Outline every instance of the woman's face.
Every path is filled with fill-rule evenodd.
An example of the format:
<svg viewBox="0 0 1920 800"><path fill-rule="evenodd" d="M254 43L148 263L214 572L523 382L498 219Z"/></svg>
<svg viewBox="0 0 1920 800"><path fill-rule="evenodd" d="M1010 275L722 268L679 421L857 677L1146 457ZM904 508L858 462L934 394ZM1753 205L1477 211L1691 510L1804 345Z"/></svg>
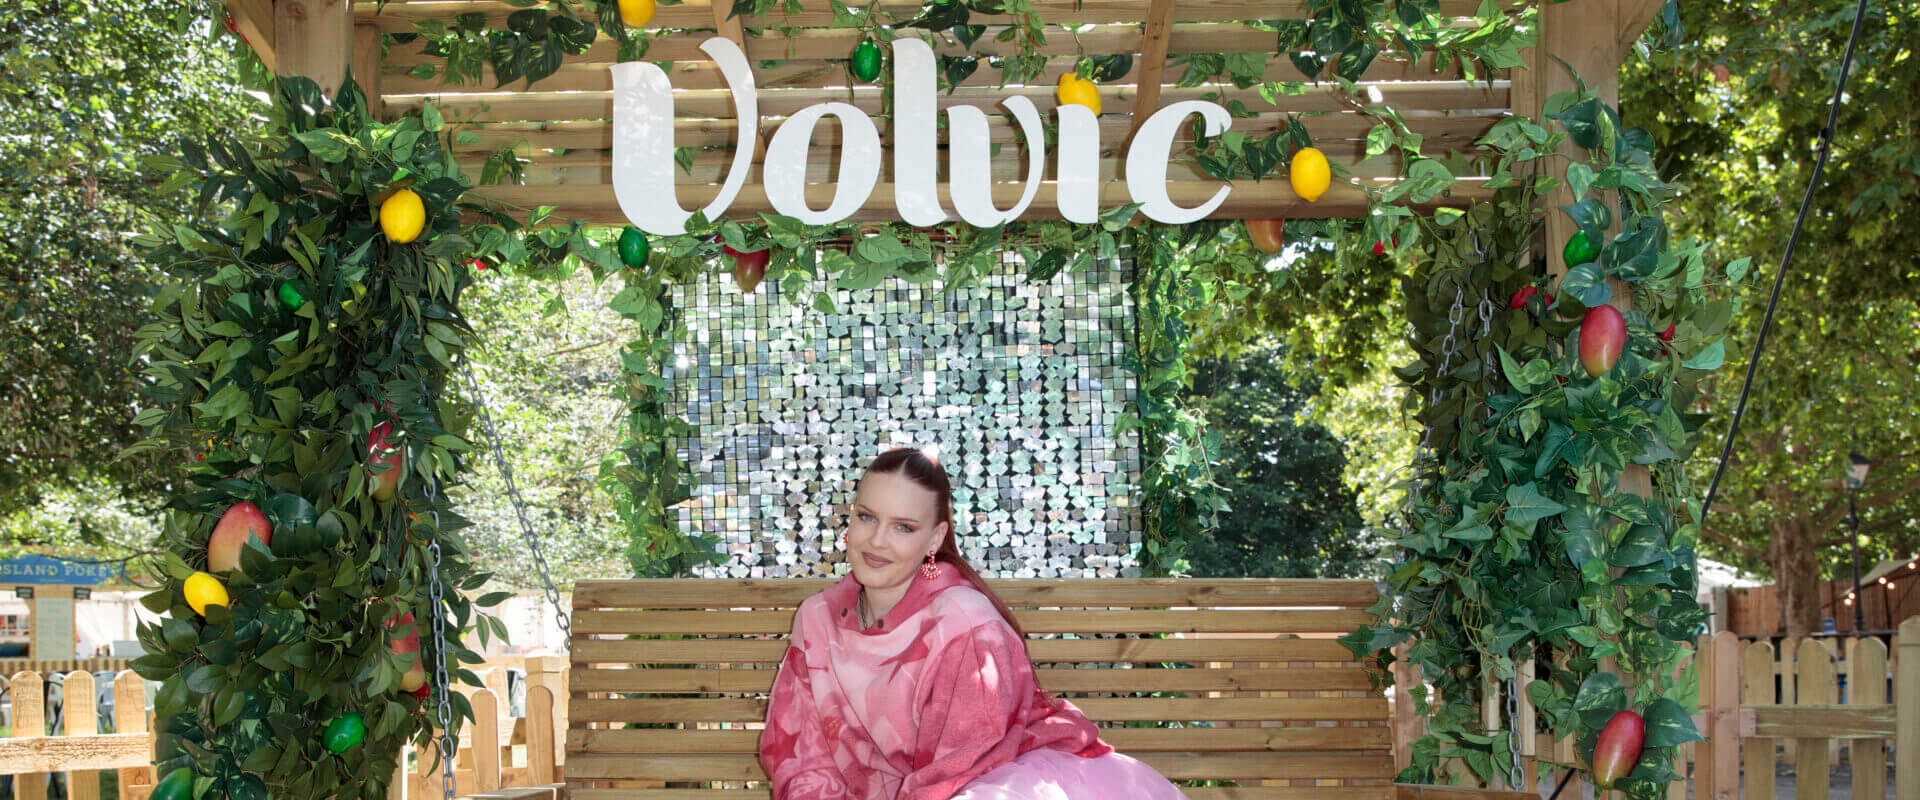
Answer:
<svg viewBox="0 0 1920 800"><path fill-rule="evenodd" d="M912 579L931 551L937 549L950 529L950 524L937 522L939 495L914 483L900 473L866 474L860 483L850 511L846 537L847 557L856 580L871 591L882 591L902 586Z"/></svg>

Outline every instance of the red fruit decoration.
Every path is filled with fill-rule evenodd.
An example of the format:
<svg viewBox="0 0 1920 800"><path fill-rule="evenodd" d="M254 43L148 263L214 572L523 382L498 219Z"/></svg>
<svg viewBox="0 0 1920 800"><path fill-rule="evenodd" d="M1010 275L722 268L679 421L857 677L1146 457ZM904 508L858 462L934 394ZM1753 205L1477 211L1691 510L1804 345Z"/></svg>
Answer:
<svg viewBox="0 0 1920 800"><path fill-rule="evenodd" d="M432 694L432 687L424 684L412 692L415 697L424 700L430 698Z"/></svg>
<svg viewBox="0 0 1920 800"><path fill-rule="evenodd" d="M1659 334L1659 339L1664 342L1670 342L1673 340L1675 333L1675 324L1670 324L1666 329Z"/></svg>
<svg viewBox="0 0 1920 800"><path fill-rule="evenodd" d="M1509 303L1510 309L1520 309L1524 307L1528 299L1532 297L1541 294L1536 286L1525 286L1516 291L1512 296ZM1552 302L1548 300L1545 302Z"/></svg>
<svg viewBox="0 0 1920 800"><path fill-rule="evenodd" d="M1284 221L1279 219L1246 219L1244 223L1252 243L1257 249L1266 254L1278 253L1284 245Z"/></svg>
<svg viewBox="0 0 1920 800"><path fill-rule="evenodd" d="M1593 377L1600 377L1614 366L1624 348L1626 337L1626 328L1624 320L1618 309L1610 305L1602 305L1587 312L1582 321L1579 348L1581 363L1588 374Z"/></svg>
<svg viewBox="0 0 1920 800"><path fill-rule="evenodd" d="M1377 241L1373 248L1373 254L1376 256L1386 255L1385 254L1390 246L1385 242ZM1393 237L1391 247L1396 248L1398 247L1397 237Z"/></svg>
<svg viewBox="0 0 1920 800"><path fill-rule="evenodd" d="M470 259L468 266L475 271L485 271L487 268L485 262L479 259Z"/></svg>
<svg viewBox="0 0 1920 800"><path fill-rule="evenodd" d="M1592 761L1593 783L1599 789L1611 789L1616 781L1630 774L1640 757L1645 737L1645 724L1641 716L1630 710L1622 710L1614 715L1603 728L1597 740Z"/></svg>
<svg viewBox="0 0 1920 800"><path fill-rule="evenodd" d="M723 245L723 251L735 260L733 273L736 283L743 293L752 293L764 277L771 254L770 250L763 250L747 252L738 251L729 246Z"/></svg>
<svg viewBox="0 0 1920 800"><path fill-rule="evenodd" d="M400 687L402 691L415 692L425 688L426 675L422 661L417 660L401 678ZM394 653L419 653L421 648L418 626L403 637L389 638L390 648ZM388 628L414 624L414 614L409 611L386 622Z"/></svg>
<svg viewBox="0 0 1920 800"><path fill-rule="evenodd" d="M375 484L371 494L376 501L388 501L394 496L404 468L403 450L388 443L392 432L392 425L387 422L380 422L370 431L367 462L370 468L384 464L392 468L373 476Z"/></svg>
<svg viewBox="0 0 1920 800"><path fill-rule="evenodd" d="M239 565L241 550L250 538L259 538L263 544L271 544L272 526L258 507L249 502L242 501L229 507L216 524L209 541L208 550L208 566L210 572L222 572L234 569Z"/></svg>

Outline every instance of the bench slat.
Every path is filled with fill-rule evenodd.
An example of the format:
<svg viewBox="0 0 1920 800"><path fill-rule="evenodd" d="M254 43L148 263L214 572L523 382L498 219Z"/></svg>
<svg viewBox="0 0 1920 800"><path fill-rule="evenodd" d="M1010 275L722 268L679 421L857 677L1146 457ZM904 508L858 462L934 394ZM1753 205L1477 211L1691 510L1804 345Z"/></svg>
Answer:
<svg viewBox="0 0 1920 800"><path fill-rule="evenodd" d="M1217 779L1239 780L1264 779L1382 779L1394 776L1391 756L1383 753L1363 755L1317 753L1188 752L1142 753L1136 757L1172 780ZM570 780L644 779L674 781L729 780L767 780L756 755L621 755L583 755L568 759L567 768Z"/></svg>
<svg viewBox="0 0 1920 800"><path fill-rule="evenodd" d="M1385 698L1282 698L1267 697L1161 698L1077 698L1070 701L1095 721L1297 721L1316 720L1347 721L1386 720L1387 706ZM617 699L585 699L576 695L571 702L570 719L574 725L589 723L764 722L768 700L761 698L683 699L677 698Z"/></svg>
<svg viewBox="0 0 1920 800"><path fill-rule="evenodd" d="M1374 622L1376 617L1363 611L1291 609L1287 610L1015 610L1015 617L1029 634L1164 633L1222 632L1237 633L1349 633ZM792 630L794 612L787 610L733 611L578 610L571 619L573 635L612 634L680 634L685 635L786 634Z"/></svg>
<svg viewBox="0 0 1920 800"><path fill-rule="evenodd" d="M1290 606L1361 609L1370 606L1379 597L1375 585L1366 581L1299 579L1063 579L1055 580L987 580L989 587L1011 607L1041 607ZM630 608L790 608L835 582L819 579L724 580L709 579L577 581L573 594L574 610Z"/></svg>
<svg viewBox="0 0 1920 800"><path fill-rule="evenodd" d="M1273 786L1182 788L1181 792L1190 800L1392 800L1394 789L1389 785L1342 787L1302 786L1287 787ZM770 789L653 789L631 788L568 788L568 800L770 800Z"/></svg>
<svg viewBox="0 0 1920 800"><path fill-rule="evenodd" d="M1372 689L1370 671L1357 665L1346 667L1278 669L1107 669L1041 668L1034 671L1039 685L1052 692L1228 691L1368 691ZM573 670L570 687L575 692L689 693L769 693L777 671L770 669L581 669Z"/></svg>
<svg viewBox="0 0 1920 800"><path fill-rule="evenodd" d="M1203 662L1318 662L1353 663L1352 651L1334 639L1040 639L1027 641L1029 656L1038 663L1097 662L1174 663ZM784 635L774 640L624 640L574 639L571 662L577 667L598 663L662 663L685 664L718 663L777 663L783 659L787 646Z"/></svg>
<svg viewBox="0 0 1920 800"><path fill-rule="evenodd" d="M1226 728L1103 728L1099 736L1121 752L1218 751L1273 752L1387 750L1390 746L1390 730L1383 726L1364 727ZM758 754L760 730L672 730L659 729L575 730L568 734L568 752L582 754Z"/></svg>

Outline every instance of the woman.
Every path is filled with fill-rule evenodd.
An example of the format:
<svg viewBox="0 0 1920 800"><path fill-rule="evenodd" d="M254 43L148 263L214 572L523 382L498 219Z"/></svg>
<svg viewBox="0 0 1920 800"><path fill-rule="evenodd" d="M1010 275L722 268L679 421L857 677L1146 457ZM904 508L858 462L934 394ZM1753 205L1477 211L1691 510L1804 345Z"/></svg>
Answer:
<svg viewBox="0 0 1920 800"><path fill-rule="evenodd" d="M1113 750L1080 710L1038 688L1020 629L1009 611L961 558L952 535L949 477L937 463L916 449L899 448L878 456L865 470L851 508L844 546L852 573L799 606L785 659L779 668L759 749L776 800L1185 800L1179 790L1149 766Z"/></svg>

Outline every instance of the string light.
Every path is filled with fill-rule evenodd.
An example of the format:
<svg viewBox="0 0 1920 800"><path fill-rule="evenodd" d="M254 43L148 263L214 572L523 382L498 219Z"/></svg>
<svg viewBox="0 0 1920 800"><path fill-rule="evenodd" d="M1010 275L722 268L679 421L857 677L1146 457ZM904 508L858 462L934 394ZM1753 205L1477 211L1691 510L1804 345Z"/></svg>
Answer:
<svg viewBox="0 0 1920 800"><path fill-rule="evenodd" d="M1853 599L1851 595L1845 599L1844 604L1849 607L1853 605Z"/></svg>
<svg viewBox="0 0 1920 800"><path fill-rule="evenodd" d="M1883 585L1890 585L1886 577L1883 576L1878 579L1879 583Z"/></svg>

